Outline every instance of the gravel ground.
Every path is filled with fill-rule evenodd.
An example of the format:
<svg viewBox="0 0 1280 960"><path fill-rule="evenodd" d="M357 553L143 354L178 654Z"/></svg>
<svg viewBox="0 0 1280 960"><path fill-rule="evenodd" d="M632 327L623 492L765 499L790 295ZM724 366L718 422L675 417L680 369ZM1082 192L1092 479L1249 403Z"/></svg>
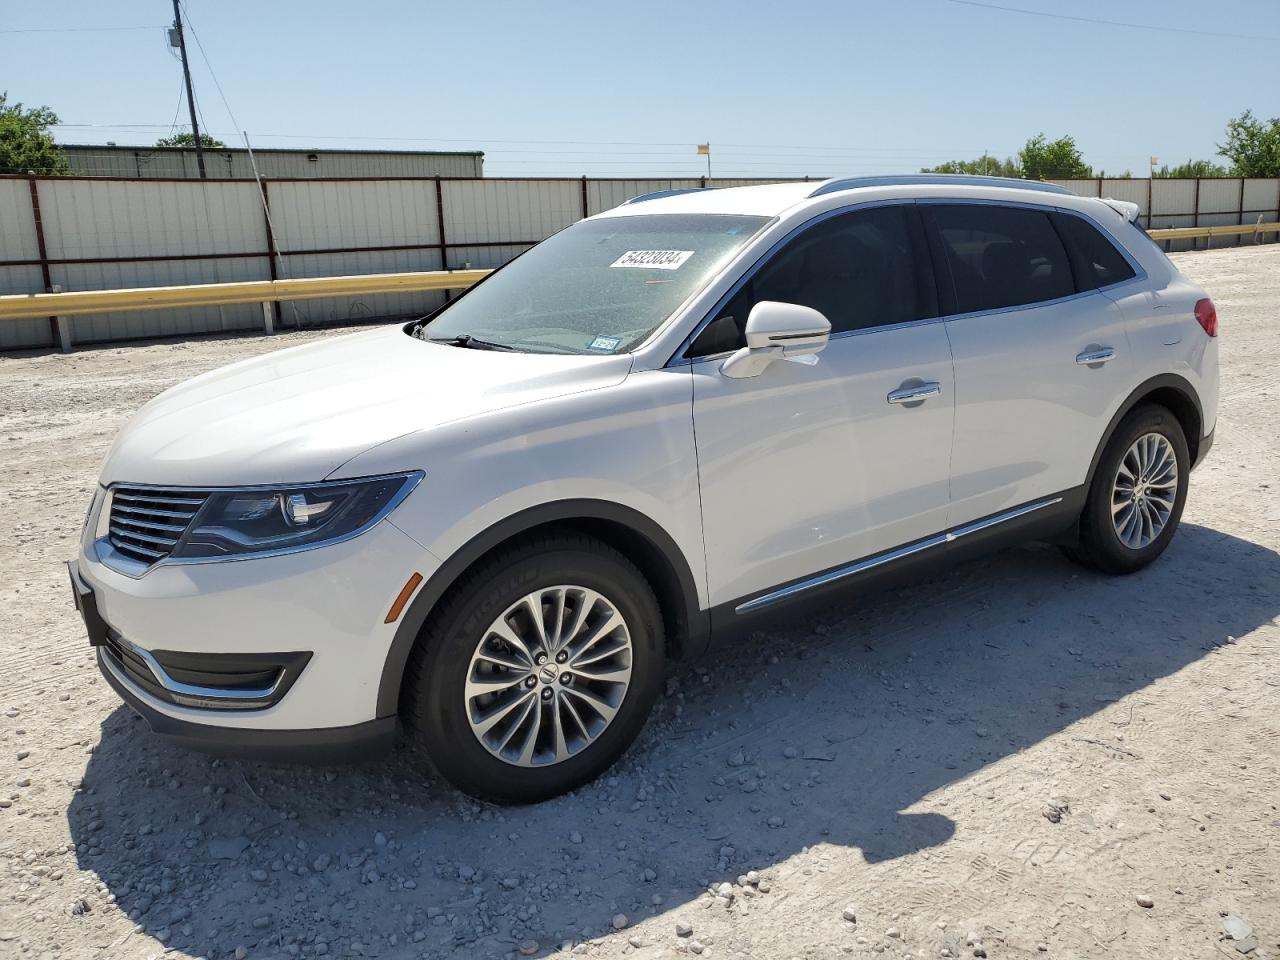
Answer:
<svg viewBox="0 0 1280 960"><path fill-rule="evenodd" d="M421 771L405 752L355 768L292 768L219 761L162 745L113 695L94 669L63 573L104 451L124 420L151 395L204 369L332 332L162 343L0 359L0 668L0 957L492 957L567 954L604 958L709 957L1182 957L1280 956L1280 556L1280 336L1280 246L1178 255L1179 265L1213 292L1222 318L1223 399L1214 452L1195 477L1180 533L1160 563L1123 581L1086 574L1043 545L1020 548L903 590L826 609L708 660L674 669L652 724L614 774L568 797L526 809L477 805Z"/></svg>

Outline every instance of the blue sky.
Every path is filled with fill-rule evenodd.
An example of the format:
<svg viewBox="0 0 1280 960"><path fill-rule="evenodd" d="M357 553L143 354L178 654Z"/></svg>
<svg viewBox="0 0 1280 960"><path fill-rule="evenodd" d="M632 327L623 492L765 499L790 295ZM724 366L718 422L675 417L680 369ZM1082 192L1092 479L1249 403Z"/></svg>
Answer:
<svg viewBox="0 0 1280 960"><path fill-rule="evenodd" d="M990 0L1001 6L1197 31L1182 33L1052 19L947 0L678 3L462 2L186 0L186 9L238 124L232 121L198 48L190 42L198 101L210 132L231 144L244 128L258 147L483 149L488 175L696 175L704 169L693 145L710 140L714 174L727 176L816 175L907 171L944 159L1014 153L1031 134L1073 134L1092 166L1143 174L1150 154L1170 163L1213 155L1227 119L1247 108L1264 117L1280 115L1280 86L1273 67L1280 44L1279 0L1076 0ZM48 104L66 124L56 132L63 142L147 143L186 123L179 65L167 48L163 29L173 14L166 0L69 0L53 5L0 0L0 90L29 105ZM84 30L102 26L147 28L109 31Z"/></svg>

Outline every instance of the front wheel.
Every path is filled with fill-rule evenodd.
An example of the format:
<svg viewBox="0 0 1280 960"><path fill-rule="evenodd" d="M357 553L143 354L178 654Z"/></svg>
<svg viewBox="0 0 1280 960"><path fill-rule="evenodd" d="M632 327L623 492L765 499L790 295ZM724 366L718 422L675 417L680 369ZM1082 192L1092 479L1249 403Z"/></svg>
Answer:
<svg viewBox="0 0 1280 960"><path fill-rule="evenodd" d="M1081 518L1079 546L1067 551L1073 559L1109 574L1129 574L1146 566L1162 554L1176 531L1185 503L1190 466L1188 446L1181 424L1165 407L1144 404L1123 418L1101 456Z"/></svg>
<svg viewBox="0 0 1280 960"><path fill-rule="evenodd" d="M498 802L532 802L558 795L598 776L626 750L642 727L659 690L664 662L664 637L656 597L639 570L612 547L590 538L568 535L532 539L501 551L462 578L431 618L409 662L402 711L407 727L439 772L464 792Z"/></svg>

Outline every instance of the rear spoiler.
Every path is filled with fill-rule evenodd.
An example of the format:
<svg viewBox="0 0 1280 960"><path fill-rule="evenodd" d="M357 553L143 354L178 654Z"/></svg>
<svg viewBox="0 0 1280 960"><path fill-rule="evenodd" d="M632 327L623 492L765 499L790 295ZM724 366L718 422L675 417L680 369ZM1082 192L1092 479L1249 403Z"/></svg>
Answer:
<svg viewBox="0 0 1280 960"><path fill-rule="evenodd" d="M1133 202L1117 200L1112 198L1098 198L1100 202L1108 206L1117 212L1129 223L1136 223L1138 219L1140 211L1139 205Z"/></svg>

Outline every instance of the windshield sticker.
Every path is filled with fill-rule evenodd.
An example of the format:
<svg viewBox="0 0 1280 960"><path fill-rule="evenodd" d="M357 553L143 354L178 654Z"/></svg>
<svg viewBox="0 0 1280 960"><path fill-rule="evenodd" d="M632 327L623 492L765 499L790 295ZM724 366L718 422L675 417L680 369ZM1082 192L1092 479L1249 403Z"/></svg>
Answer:
<svg viewBox="0 0 1280 960"><path fill-rule="evenodd" d="M694 251L670 250L632 250L624 253L609 266L613 268L639 268L673 270L679 269L686 260L693 255Z"/></svg>
<svg viewBox="0 0 1280 960"><path fill-rule="evenodd" d="M588 345L588 350L603 352L612 352L616 350L622 341L622 337L610 336L596 336Z"/></svg>

